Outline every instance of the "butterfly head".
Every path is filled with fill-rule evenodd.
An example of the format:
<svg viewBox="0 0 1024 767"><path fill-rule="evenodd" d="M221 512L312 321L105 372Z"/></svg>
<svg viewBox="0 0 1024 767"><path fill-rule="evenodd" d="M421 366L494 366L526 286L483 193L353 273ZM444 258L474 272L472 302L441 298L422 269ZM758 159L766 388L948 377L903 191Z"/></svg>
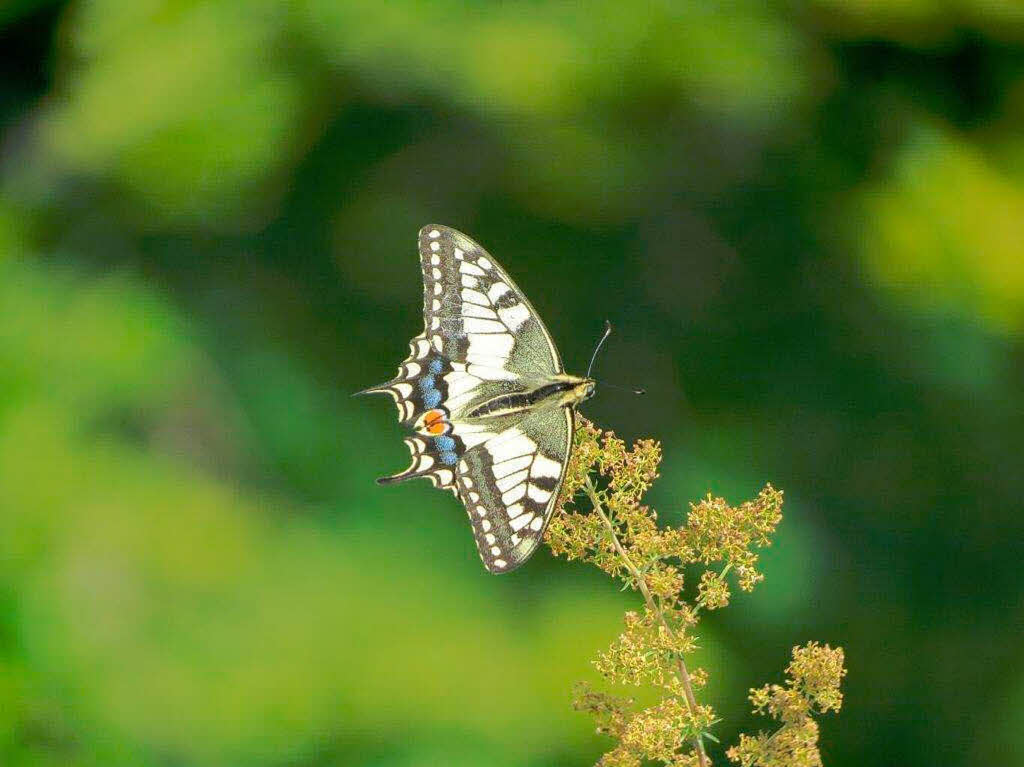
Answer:
<svg viewBox="0 0 1024 767"><path fill-rule="evenodd" d="M594 396L596 387L596 381L588 377L582 377L566 376L572 387L567 387L564 398L564 402L574 404L574 405L589 399Z"/></svg>

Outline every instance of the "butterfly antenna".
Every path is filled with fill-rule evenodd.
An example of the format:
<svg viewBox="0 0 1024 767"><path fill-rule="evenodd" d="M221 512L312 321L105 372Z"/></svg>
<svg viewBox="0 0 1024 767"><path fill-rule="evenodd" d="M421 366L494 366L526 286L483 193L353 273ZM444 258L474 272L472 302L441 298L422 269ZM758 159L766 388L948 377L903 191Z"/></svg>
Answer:
<svg viewBox="0 0 1024 767"><path fill-rule="evenodd" d="M596 345L591 357L585 377L590 378L592 368L597 355L600 349L613 330L610 321L606 320L604 332L602 336Z"/></svg>
<svg viewBox="0 0 1024 767"><path fill-rule="evenodd" d="M603 381L599 384L603 387L607 387L629 392L636 395L642 395L646 394L646 390L642 388L637 388L612 384Z"/></svg>
<svg viewBox="0 0 1024 767"><path fill-rule="evenodd" d="M586 377L590 378L593 365L597 355L602 346L612 332L612 327L610 321L606 320L604 333L596 345L588 366ZM630 392L637 395L642 395L647 392L642 388L628 387L602 382L601 386L607 386L612 388Z"/></svg>

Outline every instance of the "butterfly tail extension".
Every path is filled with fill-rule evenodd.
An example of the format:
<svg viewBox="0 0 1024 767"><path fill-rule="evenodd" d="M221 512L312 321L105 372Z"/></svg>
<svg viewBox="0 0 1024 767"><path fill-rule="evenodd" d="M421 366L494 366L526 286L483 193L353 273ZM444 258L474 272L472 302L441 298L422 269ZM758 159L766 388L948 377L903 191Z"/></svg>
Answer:
<svg viewBox="0 0 1024 767"><path fill-rule="evenodd" d="M393 379L393 380L358 391L351 394L352 397L376 394L388 394L394 397L392 387L401 379Z"/></svg>
<svg viewBox="0 0 1024 767"><path fill-rule="evenodd" d="M412 458L411 464L403 471L393 475L377 479L377 483L381 485L387 485L418 478L426 478L436 487L448 489L454 489L455 473L448 463L447 451L439 451L433 442L419 437L412 437L403 440L410 451Z"/></svg>
<svg viewBox="0 0 1024 767"><path fill-rule="evenodd" d="M407 470L395 475L381 477L376 480L377 485L390 485L412 479L422 478L426 478L430 479L432 476L431 472L427 471L420 472Z"/></svg>

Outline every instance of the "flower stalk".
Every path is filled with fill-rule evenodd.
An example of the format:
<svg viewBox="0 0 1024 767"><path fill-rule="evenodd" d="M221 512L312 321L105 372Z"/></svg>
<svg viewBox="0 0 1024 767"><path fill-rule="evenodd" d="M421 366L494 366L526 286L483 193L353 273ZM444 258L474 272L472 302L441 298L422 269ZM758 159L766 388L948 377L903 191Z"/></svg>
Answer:
<svg viewBox="0 0 1024 767"><path fill-rule="evenodd" d="M593 511L603 522L611 538L612 543L644 598L647 608L658 617L658 621L674 643L678 641L660 606L651 593L645 582L643 575L632 561L620 542L614 525L604 511L601 500L589 474L586 478L584 488L593 506ZM692 715L697 713L697 703L693 690L692 681L684 659L681 654L677 654L676 659L679 680L682 685L687 705ZM693 739L695 750L698 755L700 767L708 767L707 755L704 747L702 734L697 734Z"/></svg>

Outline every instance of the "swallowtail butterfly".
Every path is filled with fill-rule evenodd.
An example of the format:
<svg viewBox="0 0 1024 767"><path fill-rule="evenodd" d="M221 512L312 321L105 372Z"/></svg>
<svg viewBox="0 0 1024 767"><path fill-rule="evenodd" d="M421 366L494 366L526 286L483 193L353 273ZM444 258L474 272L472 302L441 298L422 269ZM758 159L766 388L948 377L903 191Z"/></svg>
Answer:
<svg viewBox="0 0 1024 767"><path fill-rule="evenodd" d="M412 464L401 473L377 481L384 484L420 477L456 494L466 508L483 564L492 573L508 573L521 565L535 552L556 503L572 447L575 407L594 393L595 381L566 374L552 338L530 303L501 266L478 244L457 230L432 224L419 231L418 243L424 283L424 331L410 342L410 353L393 380L362 393L388 393L396 403L400 421L416 433L404 440L412 455Z"/></svg>

